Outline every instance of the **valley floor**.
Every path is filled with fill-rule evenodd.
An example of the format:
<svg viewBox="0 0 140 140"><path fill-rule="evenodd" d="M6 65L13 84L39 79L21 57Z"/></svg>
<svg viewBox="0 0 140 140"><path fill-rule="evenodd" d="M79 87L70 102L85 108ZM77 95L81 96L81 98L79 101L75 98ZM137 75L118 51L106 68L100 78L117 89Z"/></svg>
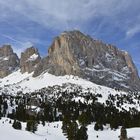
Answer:
<svg viewBox="0 0 140 140"><path fill-rule="evenodd" d="M24 123L22 123L22 130L16 130L12 128L12 124L9 123L9 119L5 118L2 118L0 121L0 139L3 140L67 140L65 136L63 135L61 127L62 126L61 122L48 123L43 127L41 123L38 127L38 130L34 133L36 134L26 131L25 130L26 124ZM88 126L88 140L119 140L120 129L115 130L117 131L111 130L109 128L105 128L104 131L95 131L94 128L94 124L92 124ZM127 129L127 133L129 137L133 137L135 140L139 140L140 138L140 128L130 128L132 129ZM13 121L12 122L13 124Z"/></svg>

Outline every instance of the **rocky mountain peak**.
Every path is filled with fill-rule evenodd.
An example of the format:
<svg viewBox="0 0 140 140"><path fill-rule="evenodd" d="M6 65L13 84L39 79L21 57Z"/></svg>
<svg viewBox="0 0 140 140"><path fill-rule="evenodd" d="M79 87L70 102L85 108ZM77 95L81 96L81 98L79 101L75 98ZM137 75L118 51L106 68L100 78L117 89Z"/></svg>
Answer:
<svg viewBox="0 0 140 140"><path fill-rule="evenodd" d="M19 65L19 59L17 55L16 54L15 52L14 54L12 47L9 45L2 45L4 46L0 47L0 78L2 78L8 75L14 71Z"/></svg>
<svg viewBox="0 0 140 140"><path fill-rule="evenodd" d="M30 73L34 71L38 63L40 62L41 58L37 48L34 48L33 46L29 48L28 48L23 52L21 54L20 65L21 71L22 73L26 72Z"/></svg>
<svg viewBox="0 0 140 140"><path fill-rule="evenodd" d="M50 73L56 75L75 75L80 77L91 81L98 84L108 86L108 87L122 89L122 88L127 89L139 89L140 87L140 82L137 70L129 54L125 52L120 50L116 47L112 45L103 43L102 41L96 40L87 35L85 35L79 31L71 31L69 32L64 32L59 35L61 36L56 37L53 42L48 51L48 56L41 61L38 68L36 68L34 76L38 75L45 70L46 70Z"/></svg>
<svg viewBox="0 0 140 140"><path fill-rule="evenodd" d="M3 45L0 49L0 56L8 56L12 54L13 54L13 50L11 46L12 45Z"/></svg>

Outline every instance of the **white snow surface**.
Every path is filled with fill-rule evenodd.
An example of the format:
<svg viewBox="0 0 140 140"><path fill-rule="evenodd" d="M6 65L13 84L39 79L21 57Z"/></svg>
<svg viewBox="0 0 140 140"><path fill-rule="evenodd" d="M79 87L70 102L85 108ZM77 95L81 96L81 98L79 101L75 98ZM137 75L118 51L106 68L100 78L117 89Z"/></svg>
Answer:
<svg viewBox="0 0 140 140"><path fill-rule="evenodd" d="M9 60L9 57L0 57L0 61L5 61Z"/></svg>
<svg viewBox="0 0 140 140"><path fill-rule="evenodd" d="M62 128L61 130L62 124L62 122L45 123L47 124L44 126L41 124L38 125L38 129L35 133L29 132L25 130L26 128L26 123L22 123L22 130L17 130L13 129L12 124L9 124L9 120L11 119L3 118L0 121L0 136L1 140L67 140L66 136L62 133ZM112 130L106 126L104 127L104 131L95 131L94 128L94 123L90 125L89 124L87 133L88 135L88 140L119 140L120 130L121 129L113 130ZM127 133L128 137L132 137L136 140L139 140L140 136L140 128L130 128L132 129L127 129ZM12 122L13 124L13 119ZM98 139L97 137L98 135Z"/></svg>
<svg viewBox="0 0 140 140"><path fill-rule="evenodd" d="M29 92L31 92L45 87L57 85L61 85L65 83L70 83L79 85L83 87L84 88L92 88L94 90L98 91L98 90L103 93L105 92L112 91L110 92L114 91L115 93L115 90L107 87L97 85L91 82L84 79L80 78L76 76L69 75L61 76L55 76L46 72L46 73L39 75L41 76L36 77L32 77L33 73L27 73L27 72L23 74L19 71L21 70L18 70L14 72L6 77L2 79L0 79L0 87L3 88L6 86L10 86L7 88L11 89L10 88L12 89L11 92L16 92L19 90L20 91L22 90L24 93ZM15 91L14 91L14 87L17 90ZM18 88L18 89L16 88L17 86Z"/></svg>
<svg viewBox="0 0 140 140"><path fill-rule="evenodd" d="M35 61L38 57L38 55L36 54L34 54L29 57L31 58L28 58L28 61Z"/></svg>
<svg viewBox="0 0 140 140"><path fill-rule="evenodd" d="M31 132L26 131L26 123L22 123L22 130L17 130L13 129L12 124L9 124L9 119L5 118L2 118L2 120L0 120L0 139L3 140L47 140L45 139L50 140L66 140L66 139L62 132L61 128L62 124L61 122L47 123L46 124L44 128L41 124L38 127L38 131L35 132L35 134ZM58 126L58 128L55 127ZM13 119L12 122L13 124Z"/></svg>

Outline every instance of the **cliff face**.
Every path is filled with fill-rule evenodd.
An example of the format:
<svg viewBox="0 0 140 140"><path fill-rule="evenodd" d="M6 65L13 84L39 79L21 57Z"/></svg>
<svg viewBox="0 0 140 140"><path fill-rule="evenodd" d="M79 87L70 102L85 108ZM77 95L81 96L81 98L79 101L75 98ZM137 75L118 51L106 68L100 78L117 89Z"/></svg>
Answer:
<svg viewBox="0 0 140 140"><path fill-rule="evenodd" d="M139 89L140 83L139 85L140 82L137 70L129 54L116 48L115 46L109 45L97 40L94 40L90 37L85 35L78 31L73 31L69 32L65 32L63 33L59 36L55 38L53 42L48 51L48 56L42 60L40 64L38 66L35 71L34 76L40 75L43 71L47 70L50 73L58 76L61 75L75 75L86 79L96 83L114 88L120 88Z"/></svg>
<svg viewBox="0 0 140 140"><path fill-rule="evenodd" d="M17 55L13 52L13 50L10 45L3 45L0 49L0 78L2 78L8 75L14 71L19 65L19 59Z"/></svg>
<svg viewBox="0 0 140 140"><path fill-rule="evenodd" d="M20 66L21 72L23 73L27 72L30 73L34 71L38 63L40 62L41 58L39 54L37 49L33 47L29 47L31 48L27 48L24 52L21 53Z"/></svg>

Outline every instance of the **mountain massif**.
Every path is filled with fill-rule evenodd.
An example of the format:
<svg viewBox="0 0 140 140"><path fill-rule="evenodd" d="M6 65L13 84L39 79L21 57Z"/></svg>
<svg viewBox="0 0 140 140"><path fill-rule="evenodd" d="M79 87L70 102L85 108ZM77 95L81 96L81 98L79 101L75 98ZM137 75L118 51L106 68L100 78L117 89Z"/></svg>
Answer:
<svg viewBox="0 0 140 140"><path fill-rule="evenodd" d="M136 68L133 62L131 56L127 52L119 50L119 49L112 45L103 43L102 41L96 40L87 35L85 35L79 31L69 31L64 32L54 39L51 45L48 50L48 55L42 59L37 49L32 46L21 53L21 59L13 52L11 45L5 45L0 48L0 79L10 74L14 71L19 68L22 73L28 72L29 73L34 72L33 77L37 77L43 73L47 72L56 76L73 75L90 81L97 84L102 85L109 87L114 88L125 90L140 90L140 79Z"/></svg>
<svg viewBox="0 0 140 140"><path fill-rule="evenodd" d="M130 55L126 52L120 50L114 46L109 44L106 44L101 41L93 39L89 36L77 31L70 31L68 32L64 32L54 39L48 50L48 54L42 58L39 53L38 49L31 45L31 46L21 53L21 57L19 58L10 45L3 45L0 49L0 121L2 137L4 139L9 139L7 132L10 132L10 138L13 134L13 139L17 138L22 135L28 139L32 138L36 140L40 139L49 139L56 140L54 139L83 140L100 139L127 140L139 140L139 128L135 129L132 127L140 127L139 119L140 117L140 81L138 73ZM126 128L132 128L132 133L127 133ZM118 137L118 132L121 125L122 127L119 138Z"/></svg>

